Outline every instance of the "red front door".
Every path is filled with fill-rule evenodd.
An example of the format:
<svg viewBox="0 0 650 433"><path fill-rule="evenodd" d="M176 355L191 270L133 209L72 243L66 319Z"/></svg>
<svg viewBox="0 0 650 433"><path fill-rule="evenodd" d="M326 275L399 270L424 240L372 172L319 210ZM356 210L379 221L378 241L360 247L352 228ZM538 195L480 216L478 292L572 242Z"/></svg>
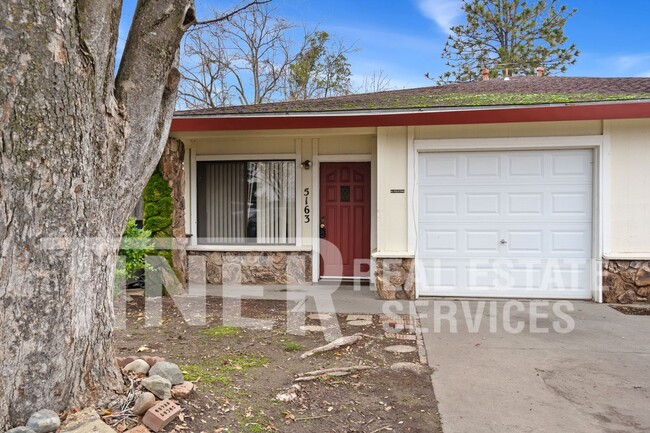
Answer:
<svg viewBox="0 0 650 433"><path fill-rule="evenodd" d="M320 163L320 209L321 243L320 247L321 257L320 275L328 277L369 277L370 241L370 197L371 193L370 182L370 163ZM358 260L366 260L363 264Z"/></svg>

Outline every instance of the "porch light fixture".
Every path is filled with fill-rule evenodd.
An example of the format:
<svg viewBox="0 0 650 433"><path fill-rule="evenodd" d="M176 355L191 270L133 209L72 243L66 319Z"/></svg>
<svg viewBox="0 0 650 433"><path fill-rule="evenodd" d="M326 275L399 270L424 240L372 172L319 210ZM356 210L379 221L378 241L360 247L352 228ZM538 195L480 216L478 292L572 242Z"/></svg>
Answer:
<svg viewBox="0 0 650 433"><path fill-rule="evenodd" d="M311 162L310 160L306 160L301 163L301 167L306 170L309 170L311 166Z"/></svg>

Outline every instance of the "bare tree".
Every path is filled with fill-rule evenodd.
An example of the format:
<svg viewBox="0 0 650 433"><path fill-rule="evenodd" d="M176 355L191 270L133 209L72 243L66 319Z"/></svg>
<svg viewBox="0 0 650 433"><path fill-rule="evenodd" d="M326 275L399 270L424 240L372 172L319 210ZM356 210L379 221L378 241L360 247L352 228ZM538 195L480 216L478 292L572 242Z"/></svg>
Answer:
<svg viewBox="0 0 650 433"><path fill-rule="evenodd" d="M305 99L340 95L351 93L350 66L347 56L354 48L334 39L327 32L304 30L296 40L292 37L299 33L295 25L278 16L276 10L266 5L261 5L251 8L233 18L210 25L197 26L190 32L183 46L182 78L179 93L179 108L211 108L233 104L249 105L284 99Z"/></svg>
<svg viewBox="0 0 650 433"><path fill-rule="evenodd" d="M180 75L175 65L182 36L195 21L194 0L138 1L117 76L114 67L121 6L121 0L5 0L0 3L0 79L0 199L0 431L21 422L38 407L60 410L75 404L86 405L108 397L123 386L112 348L113 318L112 289L119 238L129 214L160 157L168 133Z"/></svg>
<svg viewBox="0 0 650 433"><path fill-rule="evenodd" d="M183 59L183 81L181 95L182 102L189 107L201 105L206 107L224 105L230 102L246 105L264 103L281 97L287 70L294 57L291 52L292 44L290 32L295 26L276 16L276 10L265 4L259 4L249 8L229 19L195 27L184 45L185 53L189 55Z"/></svg>
<svg viewBox="0 0 650 433"><path fill-rule="evenodd" d="M374 93L383 91L392 90L391 78L384 73L383 69L378 71L374 71L371 76L365 76L364 80L359 92L364 93Z"/></svg>
<svg viewBox="0 0 650 433"><path fill-rule="evenodd" d="M204 27L188 33L183 46L183 55L187 60L183 61L180 68L182 77L178 92L178 102L185 108L191 109L202 108L214 108L229 105L232 99L227 82L228 71L224 65L224 60L227 56L223 39L208 36L208 30Z"/></svg>

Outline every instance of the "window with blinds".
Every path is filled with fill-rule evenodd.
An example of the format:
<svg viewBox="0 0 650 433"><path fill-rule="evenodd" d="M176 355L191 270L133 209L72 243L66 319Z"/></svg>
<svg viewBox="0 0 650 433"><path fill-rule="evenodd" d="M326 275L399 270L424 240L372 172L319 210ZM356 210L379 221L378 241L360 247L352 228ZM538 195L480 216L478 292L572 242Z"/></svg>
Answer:
<svg viewBox="0 0 650 433"><path fill-rule="evenodd" d="M296 170L295 161L203 161L197 163L197 227L199 244L295 244L296 216Z"/></svg>

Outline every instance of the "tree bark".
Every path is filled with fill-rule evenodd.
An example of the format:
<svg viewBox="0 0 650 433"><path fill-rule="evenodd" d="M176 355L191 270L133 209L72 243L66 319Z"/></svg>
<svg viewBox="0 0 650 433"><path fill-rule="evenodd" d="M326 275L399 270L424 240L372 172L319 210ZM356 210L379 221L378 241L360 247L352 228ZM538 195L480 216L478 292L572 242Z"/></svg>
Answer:
<svg viewBox="0 0 650 433"><path fill-rule="evenodd" d="M114 319L112 297L116 253L124 223L160 157L171 120L179 74L175 67L181 36L195 19L193 0L139 0L117 77L114 72L121 0L1 0L0 11L0 241L0 431L25 421L32 412L45 407L59 412L70 405L95 403L111 396L124 385L114 360L111 340Z"/></svg>

